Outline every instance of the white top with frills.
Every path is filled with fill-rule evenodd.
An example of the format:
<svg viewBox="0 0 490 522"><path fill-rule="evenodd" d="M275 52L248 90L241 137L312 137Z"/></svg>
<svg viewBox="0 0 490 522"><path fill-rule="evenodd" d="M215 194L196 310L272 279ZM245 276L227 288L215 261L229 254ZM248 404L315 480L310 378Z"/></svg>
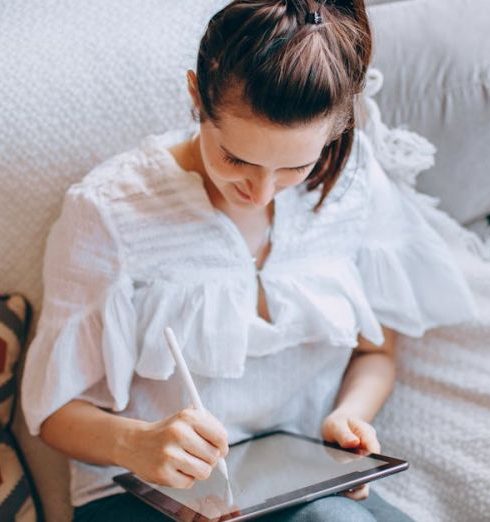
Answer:
<svg viewBox="0 0 490 522"><path fill-rule="evenodd" d="M359 333L377 345L384 342L380 323L409 336L421 336L428 328L471 320L475 311L470 291L444 240L433 230L413 204L384 173L375 158L368 138L357 130L349 162L318 213L312 212L320 193L301 186L286 189L276 196L271 253L258 273L246 244L234 222L211 205L199 174L181 169L167 147L188 137L190 130L147 137L138 148L105 161L67 192L61 215L50 232L44 263L44 302L37 332L26 359L21 400L30 433L38 435L41 422L71 399L82 398L117 414L155 422L190 404L163 336L164 326L173 327L206 407L227 427L230 444L258 432L280 427L319 437L322 418L330 411ZM74 506L122 491L111 479L124 469L90 465L71 459L71 499ZM271 323L257 316L258 276L264 287Z"/></svg>

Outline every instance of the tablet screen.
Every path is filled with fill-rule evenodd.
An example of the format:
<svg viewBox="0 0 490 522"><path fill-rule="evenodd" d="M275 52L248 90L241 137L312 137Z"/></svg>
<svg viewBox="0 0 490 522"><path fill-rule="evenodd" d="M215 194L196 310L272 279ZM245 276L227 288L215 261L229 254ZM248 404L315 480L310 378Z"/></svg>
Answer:
<svg viewBox="0 0 490 522"><path fill-rule="evenodd" d="M358 455L323 445L305 438L279 433L247 441L231 447L226 460L230 479L228 483L218 469L214 469L208 480L196 481L193 487L187 490L177 489L151 484L151 487L207 518L213 518L235 512L247 512L252 507L269 503L273 498L290 494L311 486L347 475L378 468L386 464L385 460L368 456Z"/></svg>

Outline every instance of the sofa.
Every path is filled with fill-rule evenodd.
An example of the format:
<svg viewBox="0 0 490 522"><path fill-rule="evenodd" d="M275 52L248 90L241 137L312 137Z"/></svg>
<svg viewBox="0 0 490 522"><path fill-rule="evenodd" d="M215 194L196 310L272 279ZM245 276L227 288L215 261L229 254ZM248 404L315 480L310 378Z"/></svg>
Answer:
<svg viewBox="0 0 490 522"><path fill-rule="evenodd" d="M185 79L186 68L193 68L198 41L205 22L226 0L104 0L68 1L4 0L0 7L0 153L0 228L1 232L0 291L19 292L28 298L34 308L33 334L42 302L42 255L48 230L59 212L64 191L104 159L134 146L144 137L191 123ZM490 338L490 274L483 251L485 238L490 237L490 87L490 10L486 0L380 0L368 2L375 38L374 65L384 74L384 86L376 96L385 123L393 127L405 126L428 138L438 149L435 166L418 176L417 189L438 198L455 232L460 224L475 232L468 235L463 230L456 233L480 252L480 258L461 253L461 262L468 269L471 286L478 291L479 305L489 312L478 325L479 339ZM451 329L428 333L423 340L400 339L399 379L394 393L375 422L384 451L408 458L411 470L373 485L380 494L419 521L453 521L478 522L490 519L490 397L488 343L464 345L465 330ZM71 519L68 466L64 457L27 433L18 400L13 428L32 473L47 522L65 522ZM420 437L413 434L416 423L420 423Z"/></svg>

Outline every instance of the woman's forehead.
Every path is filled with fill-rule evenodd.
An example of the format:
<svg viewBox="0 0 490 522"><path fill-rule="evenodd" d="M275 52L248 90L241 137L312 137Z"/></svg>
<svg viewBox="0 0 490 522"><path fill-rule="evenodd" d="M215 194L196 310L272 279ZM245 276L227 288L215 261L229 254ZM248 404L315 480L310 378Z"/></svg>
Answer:
<svg viewBox="0 0 490 522"><path fill-rule="evenodd" d="M335 123L332 117L324 117L305 124L290 126L279 125L253 115L239 116L226 112L221 112L219 127L211 125L216 144L220 146L236 157L256 165L271 166L294 167L311 163L318 158L325 144L333 133Z"/></svg>

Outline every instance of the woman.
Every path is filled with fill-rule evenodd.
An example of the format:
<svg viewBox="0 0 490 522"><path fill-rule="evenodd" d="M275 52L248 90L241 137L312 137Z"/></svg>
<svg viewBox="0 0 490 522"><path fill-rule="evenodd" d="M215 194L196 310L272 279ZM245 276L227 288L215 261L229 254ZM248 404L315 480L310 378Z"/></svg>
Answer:
<svg viewBox="0 0 490 522"><path fill-rule="evenodd" d="M196 72L188 72L188 85L200 126L182 134L179 143L170 145L167 135L146 138L140 147L105 162L67 192L61 216L51 231L44 260L45 301L36 337L29 351L23 383L23 406L30 431L70 457L75 520L161 520L165 517L127 495L112 482L112 476L128 468L146 481L182 489L208 477L231 443L279 425L346 446L378 453L381 446L370 423L389 395L395 379L394 355L396 332L415 336L434 326L462 321L471 316L472 298L443 241L378 166L366 135L354 128L354 101L363 88L371 54L371 37L363 0L329 2L272 0L234 0L211 19L200 46ZM276 514L279 520L408 520L406 516L362 487L341 497L331 497ZM174 328L208 413L190 409L162 334L165 325ZM431 285L446 288L444 304L425 290Z"/></svg>

